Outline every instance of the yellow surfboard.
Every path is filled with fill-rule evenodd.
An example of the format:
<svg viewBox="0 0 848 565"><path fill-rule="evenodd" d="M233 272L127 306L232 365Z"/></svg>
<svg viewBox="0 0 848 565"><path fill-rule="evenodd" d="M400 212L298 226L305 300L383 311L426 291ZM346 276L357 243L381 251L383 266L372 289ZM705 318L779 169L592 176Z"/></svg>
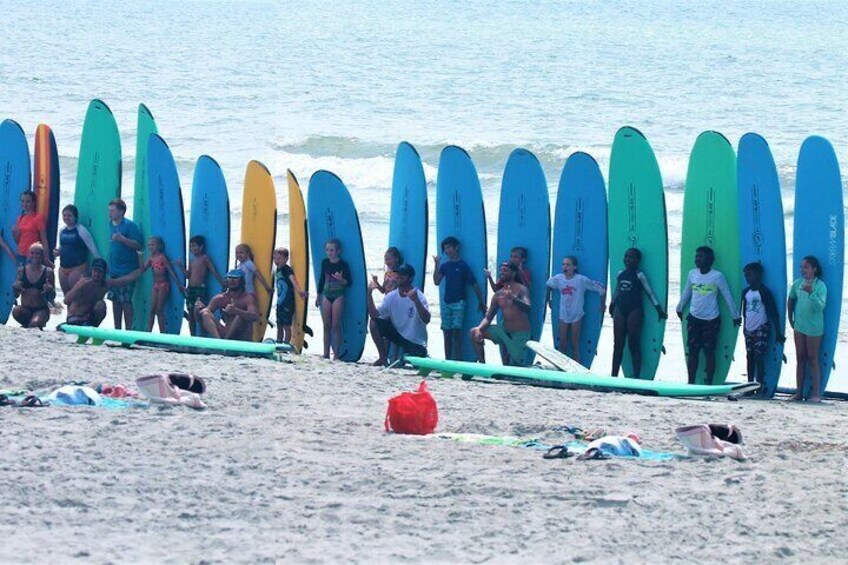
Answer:
<svg viewBox="0 0 848 565"><path fill-rule="evenodd" d="M273 286L272 267L272 256L276 235L276 195L272 176L266 167L258 161L250 161L246 169L242 208L241 242L249 245L253 253L255 266L268 283ZM254 341L260 341L264 338L271 306L271 297L260 282L255 280L255 289L259 307L260 319L254 330Z"/></svg>
<svg viewBox="0 0 848 565"><path fill-rule="evenodd" d="M308 292L309 288L309 270L308 227L304 199L297 180L293 173L288 169L287 173L289 204L289 244L290 258L289 263L294 271L296 279L303 289ZM303 299L295 292L295 311L292 323L292 333L291 344L299 354L304 347L306 334L313 335L307 324L309 297Z"/></svg>

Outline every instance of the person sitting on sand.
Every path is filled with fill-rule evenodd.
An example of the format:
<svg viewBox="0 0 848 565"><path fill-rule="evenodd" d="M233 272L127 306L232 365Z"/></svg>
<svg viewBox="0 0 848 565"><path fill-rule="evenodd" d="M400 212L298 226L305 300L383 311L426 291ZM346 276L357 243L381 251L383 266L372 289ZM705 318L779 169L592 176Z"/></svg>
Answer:
<svg viewBox="0 0 848 565"><path fill-rule="evenodd" d="M431 316L425 295L411 284L415 274L414 268L404 263L395 269L397 288L386 294L379 307L375 306L372 293L379 288L375 281L370 281L368 286L367 301L368 312L381 339L375 339L378 348L379 358L374 364L381 366L387 364L388 350L386 342L393 343L400 347L407 356L427 357L427 332L426 325L431 321Z"/></svg>
<svg viewBox="0 0 848 565"><path fill-rule="evenodd" d="M137 280L145 270L141 266L127 275L117 278L107 278L108 266L106 261L101 258L95 258L91 264L91 275L81 277L72 288L64 297L64 302L68 308L67 321L69 325L98 327L106 316L107 310L104 299L107 293L111 288L124 286Z"/></svg>
<svg viewBox="0 0 848 565"><path fill-rule="evenodd" d="M241 270L233 269L226 275L227 290L213 297L209 304L199 310L198 316L204 329L209 337L246 341L252 341L254 325L259 319L257 299L254 294L246 291L244 274ZM215 313L221 310L221 320L216 319Z"/></svg>
<svg viewBox="0 0 848 565"><path fill-rule="evenodd" d="M29 246L27 263L18 267L17 276L12 288L16 296L20 297L20 304L14 307L12 311L13 318L20 323L22 327L43 329L50 316L49 303L55 298L55 282L53 269L45 265L46 260L44 247L39 243L33 243ZM15 261L15 255L5 241L0 238L0 247Z"/></svg>
<svg viewBox="0 0 848 565"><path fill-rule="evenodd" d="M479 362L485 362L484 339L488 339L500 345L501 355L503 363L509 365L526 366L528 357L526 343L531 337L529 313L531 306L528 289L517 281L518 269L516 265L510 262L505 262L500 265L499 276L503 284L502 288L494 294L487 313L479 325L471 330L470 334ZM491 323L500 309L503 317L501 325Z"/></svg>

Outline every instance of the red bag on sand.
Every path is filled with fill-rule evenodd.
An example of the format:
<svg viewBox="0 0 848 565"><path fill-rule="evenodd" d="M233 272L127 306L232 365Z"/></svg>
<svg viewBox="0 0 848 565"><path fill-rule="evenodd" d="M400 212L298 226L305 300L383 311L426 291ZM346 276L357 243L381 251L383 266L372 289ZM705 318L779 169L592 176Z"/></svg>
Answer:
<svg viewBox="0 0 848 565"><path fill-rule="evenodd" d="M422 381L416 392L404 392L393 398L389 399L385 422L385 430L403 434L427 435L434 431L438 422L438 410L435 400L427 389L426 381Z"/></svg>

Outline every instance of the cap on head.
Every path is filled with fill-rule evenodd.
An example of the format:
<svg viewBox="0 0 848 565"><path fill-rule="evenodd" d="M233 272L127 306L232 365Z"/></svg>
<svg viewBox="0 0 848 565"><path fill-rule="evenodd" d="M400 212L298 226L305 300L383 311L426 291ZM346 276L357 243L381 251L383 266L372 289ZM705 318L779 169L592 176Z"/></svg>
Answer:
<svg viewBox="0 0 848 565"><path fill-rule="evenodd" d="M226 277L229 278L240 279L244 279L244 274L241 270L237 269L233 269L228 272Z"/></svg>
<svg viewBox="0 0 848 565"><path fill-rule="evenodd" d="M396 268L395 271L397 274L406 276L412 279L415 275L415 269L411 265L407 264L402 264Z"/></svg>
<svg viewBox="0 0 848 565"><path fill-rule="evenodd" d="M107 271L108 267L106 260L100 258L96 258L92 261L91 266L92 270L98 270L104 273Z"/></svg>

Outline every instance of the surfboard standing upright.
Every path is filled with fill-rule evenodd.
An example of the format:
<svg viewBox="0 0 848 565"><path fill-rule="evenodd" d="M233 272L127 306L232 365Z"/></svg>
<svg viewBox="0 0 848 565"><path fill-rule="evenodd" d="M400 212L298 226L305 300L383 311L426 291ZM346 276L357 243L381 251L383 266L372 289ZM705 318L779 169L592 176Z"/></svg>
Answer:
<svg viewBox="0 0 848 565"><path fill-rule="evenodd" d="M185 217L182 197L176 165L168 145L158 134L150 134L147 153L148 173L147 185L149 198L150 232L162 238L165 244L164 252L170 261L177 277L185 283L177 262L186 263ZM169 275L170 289L165 305L166 323L166 333L178 335L182 326L185 298L176 282Z"/></svg>
<svg viewBox="0 0 848 565"><path fill-rule="evenodd" d="M486 223L482 192L476 168L467 152L462 148L455 146L447 146L442 151L439 163L436 193L436 224L438 253L441 254L441 241L450 236L456 237L460 242L460 256L468 265L480 287L485 302L487 295L487 286L482 276L488 262ZM469 331L483 320L475 297L468 288L466 294L466 306L462 331L462 344L461 359L467 361L476 361L476 355L469 337ZM444 285L440 285L440 305L444 305Z"/></svg>
<svg viewBox="0 0 848 565"><path fill-rule="evenodd" d="M203 154L198 160L195 168L192 187L189 238L196 236L203 236L206 242L205 251L212 264L221 276L226 276L229 262L230 238L230 206L226 182L219 165L214 159ZM209 272L206 279L205 301L207 305L211 298L223 291L222 284ZM200 335L201 328L198 321L195 331L195 335ZM186 308L190 311L194 309L194 304L186 304Z"/></svg>
<svg viewBox="0 0 848 565"><path fill-rule="evenodd" d="M618 274L623 267L623 257L628 248L637 248L643 253L639 269L644 273L663 310L668 311L668 241L666 208L661 173L654 154L647 140L638 129L623 126L616 134L611 151L609 181L609 219L610 287L615 288ZM644 314L640 343L642 359L639 378L651 380L655 377L663 347L666 320L658 317L649 298L644 294L642 300ZM625 348L622 366L624 376L633 377L634 373L628 344Z"/></svg>
<svg viewBox="0 0 848 565"><path fill-rule="evenodd" d="M272 176L266 167L258 161L249 161L246 171L243 194L242 211L241 242L249 245L253 253L255 266L269 284L273 284L272 271L272 254L275 243L277 214L275 189ZM271 305L271 296L257 278L254 285L257 298L260 317L254 328L254 341L262 341L266 331Z"/></svg>
<svg viewBox="0 0 848 565"><path fill-rule="evenodd" d="M59 159L54 135L50 127L45 124L39 124L36 130L33 170L33 189L37 197L37 212L45 217L48 242L47 254L49 258L53 258L53 251L56 247L59 215L60 193L60 180Z"/></svg>
<svg viewBox="0 0 848 565"><path fill-rule="evenodd" d="M349 191L337 176L327 171L320 170L313 174L309 183L308 210L309 233L314 275L317 282L321 274L321 265L325 255L325 243L332 238L340 240L342 247L341 257L348 263L351 278L344 294L345 303L342 324L342 338L339 359L343 361L354 362L359 360L363 352L366 336L367 319L366 298L366 269L364 251L358 215Z"/></svg>
<svg viewBox="0 0 848 565"><path fill-rule="evenodd" d="M729 142L722 134L708 130L698 137L692 151L687 174L684 197L680 276L682 293L689 271L693 269L696 249L701 246L710 246L715 254L714 269L723 273L726 278L735 304L740 304L742 274L741 276L736 155ZM732 321L739 316L738 306L734 311L729 311L723 297L718 295L721 321L716 350L716 366L713 384L724 384L733 358L738 329ZM688 304L683 313L682 332L684 346L688 360L688 335L686 318L690 309ZM705 360L699 361L695 384L706 384Z"/></svg>
<svg viewBox="0 0 848 565"><path fill-rule="evenodd" d="M299 184L293 173L289 170L287 174L287 179L289 203L289 263L295 274L296 279L304 291L309 292L309 252L308 225L304 200ZM307 344L305 340L306 335L312 336L312 329L307 325L308 315L309 296L305 299L295 293L295 310L292 322L292 333L291 344L299 354Z"/></svg>
<svg viewBox="0 0 848 565"><path fill-rule="evenodd" d="M0 125L0 197L0 235L13 252L17 251L17 246L12 234L12 229L21 213L20 194L30 189L31 175L29 150L26 136L19 124L13 120L6 119ZM5 324L15 303L15 296L12 288L17 274L17 265L4 253L0 252L0 323Z"/></svg>
<svg viewBox="0 0 848 565"><path fill-rule="evenodd" d="M739 200L740 246L741 266L758 261L763 267L763 283L771 292L776 302L779 326L771 328L765 362L764 394L768 397L774 396L782 368L784 344L777 340L777 335L785 335L785 327L787 287L786 241L782 200L777 170L767 141L755 133L747 133L740 138L737 161Z"/></svg>
<svg viewBox="0 0 848 565"><path fill-rule="evenodd" d="M509 261L511 249L517 246L523 247L528 251L525 266L531 276L531 284L529 289L531 306L530 317L532 340L538 340L541 335L545 318L546 283L549 273L551 228L549 196L545 176L537 157L525 149L516 149L510 154L505 168L501 189L498 224L497 263ZM533 361L534 353L530 350L524 362L529 365ZM494 276L498 268L496 264Z"/></svg>
<svg viewBox="0 0 848 565"><path fill-rule="evenodd" d="M576 152L568 158L561 175L556 204L553 237L552 274L562 273L561 263L565 256L575 256L578 260L578 272L591 279L605 284L607 277L608 257L607 201L604 179L594 158L585 153ZM580 361L589 369L596 355L603 318L600 296L593 292L586 292L580 339ZM555 346L559 347L559 319L560 295L552 291L551 318Z"/></svg>
<svg viewBox="0 0 848 565"><path fill-rule="evenodd" d="M101 255L108 260L111 242L110 221L108 215L108 205L110 201L121 196L121 183L122 171L120 137L115 120L109 107L102 101L95 99L90 103L86 114L81 141L74 199L75 204L79 210L79 222L89 230Z"/></svg>
<svg viewBox="0 0 848 565"><path fill-rule="evenodd" d="M151 112L144 104L140 104L138 109L136 154L135 161L135 177L133 203L133 221L138 225L144 242L150 235L159 235L151 231L151 217L149 199L149 189L147 185L148 166L147 159L149 135L159 133ZM134 314L133 321L133 329L138 330L146 329L153 283L153 274L149 270L140 277L136 283L133 299ZM142 254L146 258L148 254L145 244L142 249Z"/></svg>
<svg viewBox="0 0 848 565"><path fill-rule="evenodd" d="M414 267L416 274L412 285L420 290L424 290L427 255L428 229L429 222L428 217L427 185L420 156L411 144L402 141L397 150L393 176L389 233L389 245L399 249L406 263Z"/></svg>
<svg viewBox="0 0 848 565"><path fill-rule="evenodd" d="M821 392L825 392L835 361L835 351L838 337L844 274L844 213L841 175L836 155L830 142L821 137L813 136L806 139L802 145L798 160L795 193L795 209L792 270L793 280L799 276L800 263L803 257L810 255L817 257L823 271L822 280L828 290L824 314L824 330L820 350ZM804 391L805 398L809 396L812 383L807 369Z"/></svg>

